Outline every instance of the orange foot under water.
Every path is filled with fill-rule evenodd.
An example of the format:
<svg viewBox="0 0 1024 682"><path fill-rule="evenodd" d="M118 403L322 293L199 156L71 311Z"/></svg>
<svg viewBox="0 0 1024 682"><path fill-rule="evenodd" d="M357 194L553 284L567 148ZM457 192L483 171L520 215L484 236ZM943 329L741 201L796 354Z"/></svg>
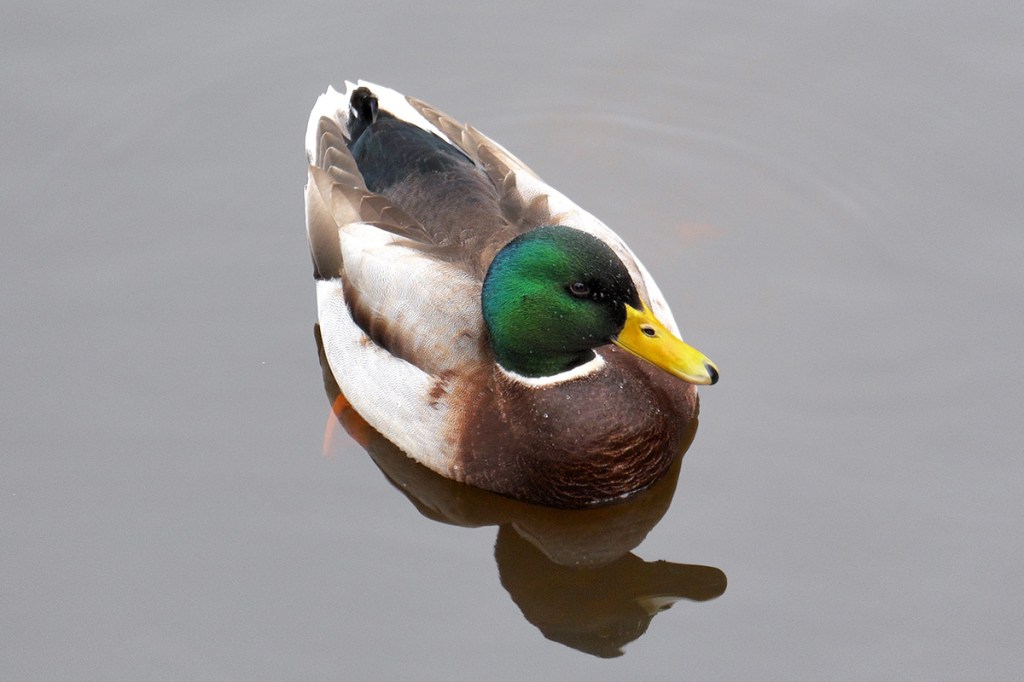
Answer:
<svg viewBox="0 0 1024 682"><path fill-rule="evenodd" d="M340 422L347 433L358 443L365 448L372 439L376 432L356 411L347 400L344 395L339 393L333 402L331 412L328 416L323 439L323 456L329 458L331 454L331 445L335 436L336 425Z"/></svg>

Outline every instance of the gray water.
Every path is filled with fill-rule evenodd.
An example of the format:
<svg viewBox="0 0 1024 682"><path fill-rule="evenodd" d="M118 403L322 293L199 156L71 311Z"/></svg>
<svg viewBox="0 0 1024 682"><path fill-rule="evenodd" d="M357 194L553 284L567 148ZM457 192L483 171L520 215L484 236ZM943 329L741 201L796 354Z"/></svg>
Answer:
<svg viewBox="0 0 1024 682"><path fill-rule="evenodd" d="M288 5L7 2L0 30L3 246L0 250L0 678L9 680L550 679L1018 679L1024 661L1022 334L1024 231L1024 11L1019 3L619 3L395 4L298 2ZM614 572L599 579L541 557L590 533L427 481L403 494L392 484L419 478L379 442L368 451L333 421L317 358L313 286L303 224L304 130L309 108L328 84L359 77L396 87L480 128L625 237L658 279L686 336L718 363L723 381L702 391L701 423L672 490L635 519L623 512L604 521L629 536ZM649 569L672 567L674 606L650 598L628 637L602 624L625 613L601 601Z"/></svg>

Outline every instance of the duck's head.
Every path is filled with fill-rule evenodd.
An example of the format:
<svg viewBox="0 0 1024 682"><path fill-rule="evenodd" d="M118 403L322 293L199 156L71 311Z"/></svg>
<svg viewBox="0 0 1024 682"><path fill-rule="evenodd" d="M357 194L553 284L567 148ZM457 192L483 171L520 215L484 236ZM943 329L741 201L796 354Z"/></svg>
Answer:
<svg viewBox="0 0 1024 682"><path fill-rule="evenodd" d="M516 237L495 255L482 285L482 312L497 360L504 369L526 377L548 377L571 369L593 359L595 348L612 342L688 383L713 385L718 379L718 370L710 360L670 332L641 300L627 268L608 245L586 232L563 226L543 226Z"/></svg>

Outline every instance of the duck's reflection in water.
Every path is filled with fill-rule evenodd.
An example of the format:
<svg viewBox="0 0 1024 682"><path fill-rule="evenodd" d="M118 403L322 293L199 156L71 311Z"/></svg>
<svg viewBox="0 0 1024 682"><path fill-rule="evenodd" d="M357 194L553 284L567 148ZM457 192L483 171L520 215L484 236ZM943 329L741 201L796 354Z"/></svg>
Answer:
<svg viewBox="0 0 1024 682"><path fill-rule="evenodd" d="M528 621L537 626L547 638L599 657L621 656L623 646L643 635L655 615L681 599L704 601L720 596L726 589L726 575L718 568L661 561L647 562L631 553L665 514L676 489L684 448L667 474L653 486L618 504L583 510L563 510L530 505L447 479L415 462L366 423L344 399L326 362L317 326L316 335L325 388L338 422L364 447L387 478L426 517L444 523L468 527L499 526L494 553L501 582ZM687 448L697 430L694 419Z"/></svg>

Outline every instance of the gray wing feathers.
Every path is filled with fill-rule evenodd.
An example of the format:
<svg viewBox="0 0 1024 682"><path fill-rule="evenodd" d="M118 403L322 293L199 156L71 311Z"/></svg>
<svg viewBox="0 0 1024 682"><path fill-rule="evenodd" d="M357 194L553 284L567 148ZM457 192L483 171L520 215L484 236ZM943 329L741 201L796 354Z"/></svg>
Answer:
<svg viewBox="0 0 1024 682"><path fill-rule="evenodd" d="M544 194L531 195L521 190L517 178L526 175L540 185L544 184L534 172L515 156L471 126L457 121L418 99L406 97L411 106L440 131L484 171L499 192L501 208L507 220L518 227L521 232L541 225L555 224L549 204L548 196Z"/></svg>

